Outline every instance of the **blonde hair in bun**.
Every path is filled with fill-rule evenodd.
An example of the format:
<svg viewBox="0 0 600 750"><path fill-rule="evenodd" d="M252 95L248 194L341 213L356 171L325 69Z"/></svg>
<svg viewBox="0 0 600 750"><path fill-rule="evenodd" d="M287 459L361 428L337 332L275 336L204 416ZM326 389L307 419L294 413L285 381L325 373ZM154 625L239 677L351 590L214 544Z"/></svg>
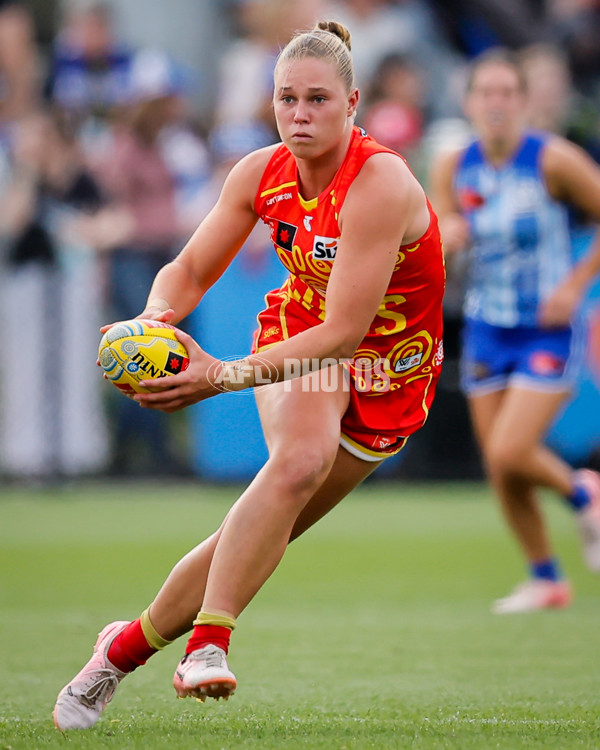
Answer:
<svg viewBox="0 0 600 750"><path fill-rule="evenodd" d="M282 63L310 57L327 60L334 64L340 77L344 81L348 94L354 87L354 70L351 52L351 35L347 28L337 21L319 21L311 31L296 34L281 52L276 63L275 73Z"/></svg>

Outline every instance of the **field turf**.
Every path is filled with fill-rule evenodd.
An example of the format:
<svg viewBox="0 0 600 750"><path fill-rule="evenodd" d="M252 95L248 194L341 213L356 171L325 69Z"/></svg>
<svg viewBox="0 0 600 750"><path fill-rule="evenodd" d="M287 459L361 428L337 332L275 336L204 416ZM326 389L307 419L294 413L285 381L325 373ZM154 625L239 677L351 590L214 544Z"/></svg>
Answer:
<svg viewBox="0 0 600 750"><path fill-rule="evenodd" d="M240 682L236 695L228 702L176 701L170 681L184 644L174 644L125 681L97 727L86 732L57 732L50 716L57 691L88 660L97 632L110 620L134 618L146 606L174 562L220 522L236 489L187 484L88 484L50 490L1 489L0 512L0 750L23 748L150 749L223 748L357 750L364 748L507 748L600 748L600 579L584 569L569 513L550 497L546 501L558 550L576 590L576 603L567 611L500 617L489 614L489 604L523 578L522 564L485 487L477 485L400 485L370 482L289 549L280 568L243 615L233 636L230 663Z"/></svg>

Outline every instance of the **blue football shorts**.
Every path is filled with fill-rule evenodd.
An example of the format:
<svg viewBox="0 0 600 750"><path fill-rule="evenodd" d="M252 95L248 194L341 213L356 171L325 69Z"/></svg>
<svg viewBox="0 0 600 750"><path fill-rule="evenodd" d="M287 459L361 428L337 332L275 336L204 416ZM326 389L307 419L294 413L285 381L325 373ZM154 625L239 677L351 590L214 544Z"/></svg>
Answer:
<svg viewBox="0 0 600 750"><path fill-rule="evenodd" d="M527 327L506 328L490 325L482 321L466 319L462 334L461 385L467 396L502 390L509 385L552 392L568 391L573 387L578 365L581 360L583 337L578 329L565 328L557 329L546 329Z"/></svg>

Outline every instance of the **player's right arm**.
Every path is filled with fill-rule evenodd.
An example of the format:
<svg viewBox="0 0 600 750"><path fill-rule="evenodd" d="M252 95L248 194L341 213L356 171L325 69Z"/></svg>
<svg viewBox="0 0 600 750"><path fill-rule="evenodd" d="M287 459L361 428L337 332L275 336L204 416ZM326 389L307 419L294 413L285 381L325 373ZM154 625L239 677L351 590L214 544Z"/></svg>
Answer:
<svg viewBox="0 0 600 750"><path fill-rule="evenodd" d="M546 327L568 325L581 302L589 286L600 273L600 170L592 158L581 148L563 138L554 136L543 151L542 168L547 187L554 199L575 206L596 223L596 230L594 238L584 256L577 261L548 298L543 301L539 313L539 323Z"/></svg>
<svg viewBox="0 0 600 750"><path fill-rule="evenodd" d="M227 177L217 202L176 258L161 269L154 280L143 315L177 323L195 308L204 294L220 277L244 243L256 223L258 218L254 210L254 199L263 173L275 147L273 146L251 153L235 165Z"/></svg>
<svg viewBox="0 0 600 750"><path fill-rule="evenodd" d="M453 182L461 151L445 152L434 162L430 177L430 199L433 207L438 217L443 244L444 254L448 256L464 250L468 246L470 238L470 233L468 221L461 213Z"/></svg>

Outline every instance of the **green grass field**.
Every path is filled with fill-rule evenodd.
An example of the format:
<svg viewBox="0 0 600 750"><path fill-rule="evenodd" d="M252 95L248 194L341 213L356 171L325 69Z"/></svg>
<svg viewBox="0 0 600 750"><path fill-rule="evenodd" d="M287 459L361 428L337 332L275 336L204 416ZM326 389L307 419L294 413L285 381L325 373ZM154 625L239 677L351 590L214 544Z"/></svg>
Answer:
<svg viewBox="0 0 600 750"><path fill-rule="evenodd" d="M145 607L178 557L219 524L236 490L192 485L81 485L59 490L31 491L3 488L0 512L0 750L48 748L184 749L283 748L361 749L366 748L600 748L600 581L584 569L568 512L548 498L553 535L564 565L576 588L576 603L565 612L499 617L489 614L491 600L506 593L524 575L517 551L503 527L488 490L481 486L372 484L368 484L290 548L280 568L241 618L233 638L230 664L240 681L237 693L228 703L176 701L170 681L184 644L175 644L125 680L99 724L92 730L62 734L52 725L51 712L57 691L88 659L98 630L111 620L133 618Z"/></svg>

